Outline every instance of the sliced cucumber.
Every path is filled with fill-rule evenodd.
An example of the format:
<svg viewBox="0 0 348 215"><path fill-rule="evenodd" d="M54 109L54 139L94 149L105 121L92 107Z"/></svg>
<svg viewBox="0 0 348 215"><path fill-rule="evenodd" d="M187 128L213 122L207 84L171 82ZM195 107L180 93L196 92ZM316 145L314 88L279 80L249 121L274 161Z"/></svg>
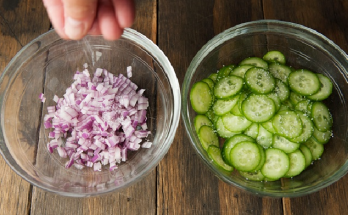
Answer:
<svg viewBox="0 0 348 215"><path fill-rule="evenodd" d="M278 135L274 135L272 147L278 149L279 149L285 152L286 153L291 153L298 149L300 146L300 144L293 142L286 138Z"/></svg>
<svg viewBox="0 0 348 215"><path fill-rule="evenodd" d="M278 96L281 102L282 102L288 99L290 95L290 91L287 85L282 82L281 80L277 79L275 79L275 88L274 90L275 92Z"/></svg>
<svg viewBox="0 0 348 215"><path fill-rule="evenodd" d="M265 178L262 174L260 170L256 170L258 171L247 172L239 171L239 174L247 180L254 181L263 181Z"/></svg>
<svg viewBox="0 0 348 215"><path fill-rule="evenodd" d="M261 170L261 173L267 178L271 180L275 180L279 179L285 175L288 171L290 166L290 163L289 158L287 154L281 150L272 148L270 148L265 150L266 156L266 161Z"/></svg>
<svg viewBox="0 0 348 215"><path fill-rule="evenodd" d="M258 135L259 131L259 124L257 123L252 123L251 126L248 127L244 132L244 134L255 139Z"/></svg>
<svg viewBox="0 0 348 215"><path fill-rule="evenodd" d="M260 155L261 157L260 161L258 165L255 169L255 171L256 171L260 170L263 166L266 160L265 151L263 147L261 145L257 144L257 145L259 148Z"/></svg>
<svg viewBox="0 0 348 215"><path fill-rule="evenodd" d="M302 122L300 118L296 112L288 110L282 110L284 111L279 111L274 117L272 123L273 121L273 126L277 134L289 138L294 138L298 136L302 133L303 125L302 127Z"/></svg>
<svg viewBox="0 0 348 215"><path fill-rule="evenodd" d="M209 119L207 116L203 115L196 115L194 119L194 126L197 133L198 135L199 129L202 128L200 127L204 125L211 126L212 128L213 124Z"/></svg>
<svg viewBox="0 0 348 215"><path fill-rule="evenodd" d="M222 119L220 116L219 118L215 123L215 127L217 132L220 137L225 138L229 138L239 133L235 132L232 132L227 129L224 125L222 121Z"/></svg>
<svg viewBox="0 0 348 215"><path fill-rule="evenodd" d="M274 103L275 107L275 109L276 113L279 109L281 105L281 101L276 93L272 92L274 93L265 94L268 95L266 96L272 99Z"/></svg>
<svg viewBox="0 0 348 215"><path fill-rule="evenodd" d="M212 145L208 147L207 152L208 156L212 159L214 164L220 169L224 170L228 172L232 172L233 171L233 167L225 163L223 159L222 160L221 152L220 148L216 146Z"/></svg>
<svg viewBox="0 0 348 215"><path fill-rule="evenodd" d="M313 161L314 160L318 160L320 158L324 151L324 147L323 144L321 144L315 140L316 139L312 137L303 144L308 147L311 152L312 156Z"/></svg>
<svg viewBox="0 0 348 215"><path fill-rule="evenodd" d="M208 84L204 83L206 82L199 82L195 83L192 87L190 93L190 99L193 110L199 114L203 114L207 112L209 110L213 103L213 96Z"/></svg>
<svg viewBox="0 0 348 215"><path fill-rule="evenodd" d="M293 106L296 106L298 102L303 101L308 99L304 96L300 95L295 92L291 92L289 98L290 101Z"/></svg>
<svg viewBox="0 0 348 215"><path fill-rule="evenodd" d="M209 77L207 77L214 81L215 84L217 81L218 74L216 73L211 73L213 74L209 75Z"/></svg>
<svg viewBox="0 0 348 215"><path fill-rule="evenodd" d="M238 134L230 138L225 141L223 146L222 149L222 156L225 162L229 164L230 165L232 165L229 159L230 152L231 150L237 143L246 141L251 142L255 141L254 140L254 139L250 137L243 134Z"/></svg>
<svg viewBox="0 0 348 215"><path fill-rule="evenodd" d="M311 164L313 160L311 152L309 148L303 144L301 144L300 149L303 154L305 158L305 166L306 168Z"/></svg>
<svg viewBox="0 0 348 215"><path fill-rule="evenodd" d="M320 90L320 86L321 86L318 76L314 73L308 70L302 69L301 70L297 70L293 72L289 75L289 85L292 90L301 95L307 96L312 95L316 93Z"/></svg>
<svg viewBox="0 0 348 215"><path fill-rule="evenodd" d="M264 95L250 94L242 103L242 112L247 119L253 122L265 122L271 119L274 115L276 111L276 108L274 103L273 100L268 97L268 96Z"/></svg>
<svg viewBox="0 0 348 215"><path fill-rule="evenodd" d="M298 143L302 143L308 140L312 135L314 131L314 127L312 122L308 116L306 114L302 113L298 113L299 116L301 120L302 124L302 133L298 136L294 138L291 139L292 142Z"/></svg>
<svg viewBox="0 0 348 215"><path fill-rule="evenodd" d="M222 118L223 123L227 129L233 132L241 132L248 128L252 123L251 121L242 116L237 116L230 113L223 115Z"/></svg>
<svg viewBox="0 0 348 215"><path fill-rule="evenodd" d="M331 114L325 104L321 102L314 102L312 106L311 113L312 119L313 117L313 122L316 128L320 131L324 132L330 130L332 126L333 122Z"/></svg>
<svg viewBox="0 0 348 215"><path fill-rule="evenodd" d="M284 54L279 51L273 50L268 52L263 56L263 60L267 61L268 62L275 62L283 64L287 63L286 62L286 60Z"/></svg>
<svg viewBox="0 0 348 215"><path fill-rule="evenodd" d="M268 63L260 58L256 57L251 57L247 58L242 61L241 61L239 65L250 65L261 68L266 69L268 69Z"/></svg>
<svg viewBox="0 0 348 215"><path fill-rule="evenodd" d="M234 69L235 65L227 65L229 66L225 66L218 71L217 81L218 81L225 77L229 76L229 75L233 69Z"/></svg>
<svg viewBox="0 0 348 215"><path fill-rule="evenodd" d="M243 91L240 95L238 102L238 104L232 109L231 113L238 116L243 116L243 113L241 111L241 106L243 101L247 98L248 94L249 93L244 92Z"/></svg>
<svg viewBox="0 0 348 215"><path fill-rule="evenodd" d="M272 119L266 122L262 123L262 126L268 131L273 134L277 133L276 132L273 126Z"/></svg>
<svg viewBox="0 0 348 215"><path fill-rule="evenodd" d="M281 80L283 83L288 84L288 78L291 72L292 72L291 68L285 65L277 63L271 63L269 66L269 70L272 75L276 78Z"/></svg>
<svg viewBox="0 0 348 215"><path fill-rule="evenodd" d="M320 143L323 144L325 144L331 139L332 135L332 130L330 130L322 132L318 130L318 129L314 127L313 137Z"/></svg>
<svg viewBox="0 0 348 215"><path fill-rule="evenodd" d="M235 67L231 73L229 74L231 75L240 76L238 77L244 78L246 71L251 68L255 66L249 65L240 65L242 66Z"/></svg>
<svg viewBox="0 0 348 215"><path fill-rule="evenodd" d="M259 127L259 132L257 137L256 140L257 143L264 148L268 148L272 145L273 141L273 134L267 130L261 125Z"/></svg>
<svg viewBox="0 0 348 215"><path fill-rule="evenodd" d="M211 126L203 125L200 129L198 133L198 136L202 146L204 150L207 150L210 145L220 146L219 145L219 140L217 134L216 134Z"/></svg>
<svg viewBox="0 0 348 215"><path fill-rule="evenodd" d="M229 76L223 78L216 83L214 89L214 95L218 98L222 99L230 97L235 95L240 92L242 88L244 83L243 79L237 76Z"/></svg>
<svg viewBox="0 0 348 215"><path fill-rule="evenodd" d="M311 105L312 105L310 100L305 100L298 102L295 106L295 110L297 110L310 115L310 111L308 110L308 106Z"/></svg>
<svg viewBox="0 0 348 215"><path fill-rule="evenodd" d="M239 99L239 95L237 95L228 99L219 99L215 100L214 104L212 108L214 112L215 115L221 116L231 111L232 109L237 103Z"/></svg>
<svg viewBox="0 0 348 215"><path fill-rule="evenodd" d="M305 157L302 152L299 149L293 152L288 155L289 157L290 163L290 167L288 171L285 175L285 177L289 177L288 178L296 176L300 174L305 168L306 162Z"/></svg>
<svg viewBox="0 0 348 215"><path fill-rule="evenodd" d="M249 69L245 74L245 82L246 84L253 92L261 94L265 94L269 93L273 91L275 87L275 80L271 74L266 70L261 68L256 67Z"/></svg>
<svg viewBox="0 0 348 215"><path fill-rule="evenodd" d="M333 87L333 85L330 79L324 75L320 74L317 74L318 77L321 84L320 90L316 93L307 97L310 99L316 101L321 101L327 98L331 95Z"/></svg>
<svg viewBox="0 0 348 215"><path fill-rule="evenodd" d="M210 89L213 90L214 86L214 81L213 80L209 78L206 78L201 81L204 82L208 84Z"/></svg>
<svg viewBox="0 0 348 215"><path fill-rule="evenodd" d="M243 171L251 171L255 170L258 166L261 160L261 156L260 151L258 145L252 142L246 142L241 142L235 145L232 149L230 153L230 160L233 167L238 170Z"/></svg>
<svg viewBox="0 0 348 215"><path fill-rule="evenodd" d="M213 122L215 117L215 115L211 107L204 115L207 116L209 120Z"/></svg>

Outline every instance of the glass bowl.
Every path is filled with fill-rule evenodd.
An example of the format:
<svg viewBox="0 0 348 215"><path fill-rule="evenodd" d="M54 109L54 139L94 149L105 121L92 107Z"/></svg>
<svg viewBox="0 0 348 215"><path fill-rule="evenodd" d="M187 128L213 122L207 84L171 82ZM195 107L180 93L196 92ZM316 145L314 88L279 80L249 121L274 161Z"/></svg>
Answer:
<svg viewBox="0 0 348 215"><path fill-rule="evenodd" d="M126 29L121 39L113 42L106 41L100 36L88 36L80 41L71 41L61 40L54 30L38 37L22 49L12 60L1 75L0 95L1 115L0 151L9 166L19 175L32 184L45 190L67 196L79 197L92 196L122 189L140 180L156 167L167 152L174 138L180 117L181 102L180 97L180 87L174 70L164 53L151 41L141 34L131 29ZM124 162L114 171L109 171L109 165L104 166L101 171L95 171L91 168L78 169L73 166L67 169L65 164L69 158L61 158L56 150L51 154L48 150L46 145L50 140L48 136L49 130L43 127L44 116L47 112L47 107L57 104L52 100L54 95L62 97L66 89L72 84L74 72L83 70L86 62L89 71L92 76L97 68L103 68L115 75L122 74L127 77L127 67L131 65L133 75L130 79L141 89L145 89L144 95L149 99L149 105L146 117L148 129L151 133L146 140L153 142L151 148L141 148L137 151L128 153L128 160ZM41 92L45 94L46 102L42 103L38 96Z"/></svg>
<svg viewBox="0 0 348 215"><path fill-rule="evenodd" d="M345 175L348 169L347 120L348 115L346 102L348 97L348 86L347 79L348 57L344 51L323 35L309 28L293 23L271 20L261 20L238 25L221 33L208 42L196 55L192 61L186 73L182 87L182 117L188 135L193 147L208 168L221 180L229 184L261 196L284 197L293 197L305 195L319 190L330 185ZM303 68L327 75L333 83L334 87L332 95L325 102L333 116L333 137L330 142L324 145L325 150L321 158L296 177L274 181L266 181L258 182L246 180L235 171L231 174L220 171L214 164L202 147L194 128L193 120L196 115L191 106L189 95L192 84L207 77L225 65L236 64L245 58L253 56L261 57L269 50L279 50L286 56L288 65L298 69Z"/></svg>

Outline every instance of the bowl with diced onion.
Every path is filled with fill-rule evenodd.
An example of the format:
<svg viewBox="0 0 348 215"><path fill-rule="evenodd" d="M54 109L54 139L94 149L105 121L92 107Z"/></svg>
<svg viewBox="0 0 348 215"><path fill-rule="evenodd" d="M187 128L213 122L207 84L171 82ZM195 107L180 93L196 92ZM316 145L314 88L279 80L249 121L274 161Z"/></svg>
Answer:
<svg viewBox="0 0 348 215"><path fill-rule="evenodd" d="M79 41L71 41L63 40L52 30L38 37L23 48L10 62L1 75L1 91L0 95L1 115L0 152L7 163L16 173L35 186L64 196L87 197L121 190L141 180L155 168L170 148L179 122L181 104L179 83L173 68L164 53L148 38L132 29L126 29L118 41L106 41L100 36L87 36Z"/></svg>
<svg viewBox="0 0 348 215"><path fill-rule="evenodd" d="M297 197L318 191L337 181L347 173L348 169L347 119L348 115L346 102L348 98L347 70L348 66L348 57L344 51L323 35L314 30L298 24L273 20L262 20L240 24L217 35L204 46L193 59L187 71L182 87L182 117L188 135L193 147L205 164L218 178L229 184L258 195L276 197Z"/></svg>

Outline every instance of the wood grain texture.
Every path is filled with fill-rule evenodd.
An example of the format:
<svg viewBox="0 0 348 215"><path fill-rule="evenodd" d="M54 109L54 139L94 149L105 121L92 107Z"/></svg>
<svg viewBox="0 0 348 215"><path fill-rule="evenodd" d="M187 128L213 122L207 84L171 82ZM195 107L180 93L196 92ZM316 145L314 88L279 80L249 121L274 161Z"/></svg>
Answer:
<svg viewBox="0 0 348 215"><path fill-rule="evenodd" d="M322 0L317 0L303 1L299 0L291 1L287 1L263 0L263 6L265 14L265 19L275 19L292 22L304 25L315 30L329 38L338 45L346 52L348 51L348 36L347 38L348 28L347 24L348 16L346 12L348 9L348 1L337 1L329 2ZM284 214L288 215L307 214L345 214L348 208L346 191L347 191L348 178L347 176L332 185L318 192L299 198L283 198Z"/></svg>
<svg viewBox="0 0 348 215"><path fill-rule="evenodd" d="M3 72L6 66L15 54L27 43L42 33L46 32L49 28L50 24L45 11L40 0L24 0L20 1L18 0L12 1L4 0L0 0L0 72ZM29 214L31 202L31 193L32 187L29 183L22 179L13 171L10 169L1 156L0 161L0 214Z"/></svg>
<svg viewBox="0 0 348 215"><path fill-rule="evenodd" d="M212 174L195 153L190 145L189 139L185 136L185 129L182 122L176 132L176 137L170 150L164 161L160 163L158 186L158 214L278 214L282 213L281 199L270 199L258 197L226 184L218 179ZM159 20L158 41L159 47L166 53L174 68L181 84L183 82L184 76L189 64L196 53L203 45L215 35L228 28L246 21L261 19L263 18L262 10L260 1L227 1L220 0L216 1L174 1L176 2L162 1L159 2Z"/></svg>

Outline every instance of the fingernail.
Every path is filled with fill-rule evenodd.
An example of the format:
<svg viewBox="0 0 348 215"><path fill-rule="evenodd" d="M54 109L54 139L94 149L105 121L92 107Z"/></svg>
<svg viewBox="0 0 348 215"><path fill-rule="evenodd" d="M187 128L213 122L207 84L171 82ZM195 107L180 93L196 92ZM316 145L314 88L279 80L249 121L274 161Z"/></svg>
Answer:
<svg viewBox="0 0 348 215"><path fill-rule="evenodd" d="M84 36L85 32L85 26L83 22L73 19L69 17L67 17L65 21L65 33L70 39L75 40L81 39Z"/></svg>

